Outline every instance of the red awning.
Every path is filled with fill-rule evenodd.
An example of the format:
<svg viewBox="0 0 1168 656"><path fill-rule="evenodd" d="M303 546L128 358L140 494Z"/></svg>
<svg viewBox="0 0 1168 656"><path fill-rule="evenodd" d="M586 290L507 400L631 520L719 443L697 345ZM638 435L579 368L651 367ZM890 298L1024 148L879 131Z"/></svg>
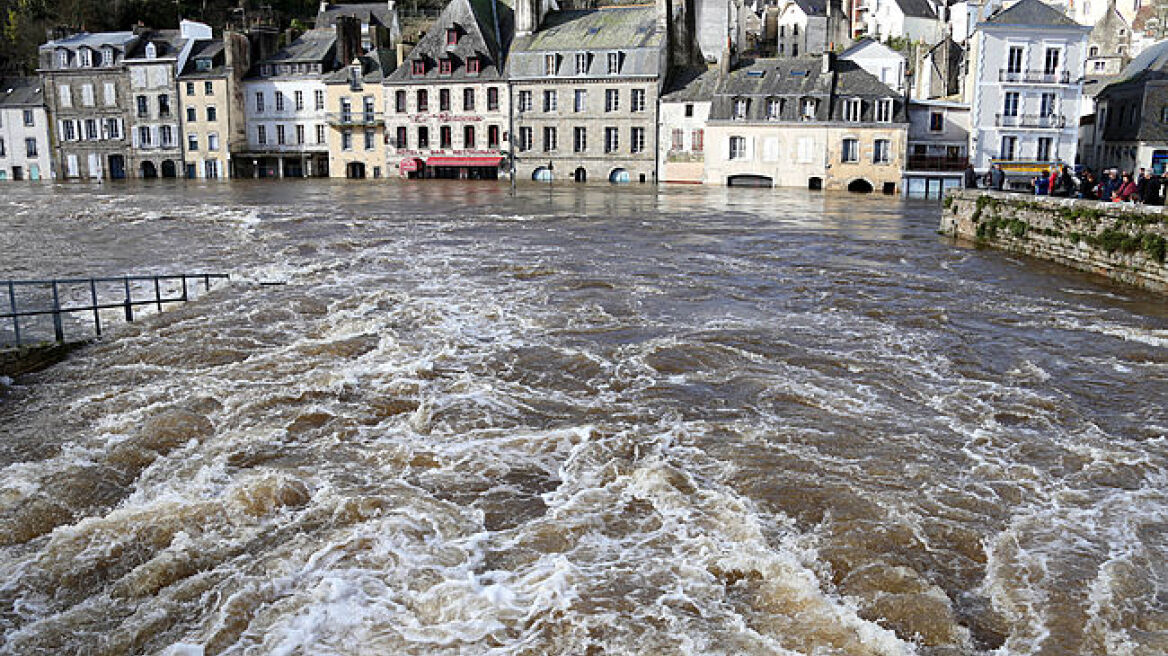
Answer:
<svg viewBox="0 0 1168 656"><path fill-rule="evenodd" d="M503 158L500 156L485 156L481 157L431 157L427 159L426 164L431 167L498 167Z"/></svg>
<svg viewBox="0 0 1168 656"><path fill-rule="evenodd" d="M419 170L423 164L420 159L414 158L408 158L402 160L400 164L400 170L404 172L411 172Z"/></svg>

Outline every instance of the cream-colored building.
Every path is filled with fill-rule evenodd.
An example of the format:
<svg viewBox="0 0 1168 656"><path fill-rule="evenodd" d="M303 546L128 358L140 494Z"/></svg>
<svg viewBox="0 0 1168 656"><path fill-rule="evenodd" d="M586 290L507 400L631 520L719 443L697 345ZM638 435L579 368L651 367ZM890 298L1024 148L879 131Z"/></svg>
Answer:
<svg viewBox="0 0 1168 656"><path fill-rule="evenodd" d="M877 190L890 194L897 193L906 156L907 117L904 99L854 63L837 59L827 54L817 57L759 59L721 76L714 90L705 142L705 182L735 186L774 186L866 192Z"/></svg>
<svg viewBox="0 0 1168 656"><path fill-rule="evenodd" d="M201 40L196 42L186 65L178 80L181 126L181 136L184 146L184 178L222 179L232 177L231 149L242 147L246 142L243 101L242 79L249 67L249 44L247 38L237 33L227 32L221 40Z"/></svg>
<svg viewBox="0 0 1168 656"><path fill-rule="evenodd" d="M705 155L706 131L713 89L718 80L718 70L682 69L674 72L669 85L661 98L659 110L658 163L659 181L667 183L700 184L705 180Z"/></svg>
<svg viewBox="0 0 1168 656"><path fill-rule="evenodd" d="M386 49L380 49L355 59L350 65L336 72L325 81L327 110L329 166L330 177L361 179L368 177L380 178L386 175L386 138L384 108L384 78L395 68L394 53Z"/></svg>

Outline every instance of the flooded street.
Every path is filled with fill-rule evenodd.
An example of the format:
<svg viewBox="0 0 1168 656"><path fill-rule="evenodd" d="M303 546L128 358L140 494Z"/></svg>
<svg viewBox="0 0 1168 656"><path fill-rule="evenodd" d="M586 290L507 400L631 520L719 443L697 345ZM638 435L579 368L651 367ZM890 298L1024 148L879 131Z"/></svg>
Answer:
<svg viewBox="0 0 1168 656"><path fill-rule="evenodd" d="M954 244L937 235L939 205L880 197L769 190L521 186L515 198L499 183L242 183L6 186L0 200L0 279L203 272L229 272L231 279L195 300L127 325L110 316L105 337L58 366L0 387L0 654L687 654L1160 655L1168 652L1168 317L1163 297L1009 254Z"/></svg>

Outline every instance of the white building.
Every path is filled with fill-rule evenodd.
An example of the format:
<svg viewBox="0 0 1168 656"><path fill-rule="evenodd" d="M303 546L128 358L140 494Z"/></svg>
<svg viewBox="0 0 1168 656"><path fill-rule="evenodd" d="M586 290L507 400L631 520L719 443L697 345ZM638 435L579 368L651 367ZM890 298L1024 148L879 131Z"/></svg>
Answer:
<svg viewBox="0 0 1168 656"><path fill-rule="evenodd" d="M1076 161L1078 124L1082 102L1084 66L1089 28L1079 24L1039 0L1021 0L1017 4L998 12L977 26L971 48L971 64L965 94L971 108L969 149L976 169L983 172L994 163L1001 163L1008 176L1029 179L1038 171L1058 162L1072 164Z"/></svg>
<svg viewBox="0 0 1168 656"><path fill-rule="evenodd" d="M970 110L968 104L942 100L912 100L909 104L908 158L903 177L902 189L906 195L915 197L940 198L948 188L961 186L963 173L969 160L967 150L970 121Z"/></svg>
<svg viewBox="0 0 1168 656"><path fill-rule="evenodd" d="M884 84L898 93L903 93L905 89L906 77L906 60L903 55L883 44L871 39L862 39L840 55L839 59L853 62L878 79Z"/></svg>
<svg viewBox="0 0 1168 656"><path fill-rule="evenodd" d="M41 81L37 78L0 78L0 181L26 179L35 180L52 178L51 155L47 117L44 105Z"/></svg>
<svg viewBox="0 0 1168 656"><path fill-rule="evenodd" d="M838 0L788 0L779 6L776 24L776 54L781 57L794 57L831 51L850 45L850 23L845 10Z"/></svg>
<svg viewBox="0 0 1168 656"><path fill-rule="evenodd" d="M932 44L939 42L943 35L943 24L938 15L936 6L929 0L864 0L858 5L862 9L858 28L865 34L878 40L885 40L891 38L906 38L911 41Z"/></svg>
<svg viewBox="0 0 1168 656"><path fill-rule="evenodd" d="M712 68L704 71L693 69L680 69L674 71L660 101L659 170L659 181L667 183L701 184L705 175L705 133L714 89L718 80L718 69Z"/></svg>

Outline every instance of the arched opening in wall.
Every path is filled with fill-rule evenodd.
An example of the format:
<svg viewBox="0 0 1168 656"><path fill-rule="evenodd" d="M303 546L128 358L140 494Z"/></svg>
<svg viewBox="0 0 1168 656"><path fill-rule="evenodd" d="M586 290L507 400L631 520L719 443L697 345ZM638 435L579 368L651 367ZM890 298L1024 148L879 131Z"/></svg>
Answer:
<svg viewBox="0 0 1168 656"><path fill-rule="evenodd" d="M773 187L773 181L771 177L751 174L745 174L730 176L727 179L727 185L733 187L759 187L768 188Z"/></svg>
<svg viewBox="0 0 1168 656"><path fill-rule="evenodd" d="M161 174L163 178L173 178L177 177L177 172L175 163L171 160L164 160L161 165Z"/></svg>
<svg viewBox="0 0 1168 656"><path fill-rule="evenodd" d="M630 182L630 177L628 171L622 168L616 168L611 171L609 175L609 182L613 183L622 184Z"/></svg>
<svg viewBox="0 0 1168 656"><path fill-rule="evenodd" d="M553 179L553 170L547 167L537 167L532 174L532 181L551 182Z"/></svg>
<svg viewBox="0 0 1168 656"><path fill-rule="evenodd" d="M573 180L578 183L582 183L587 181L587 174L586 170L582 167L578 167L575 171L573 175Z"/></svg>
<svg viewBox="0 0 1168 656"><path fill-rule="evenodd" d="M147 161L141 162L140 171L140 178L154 178L158 177L156 166L153 162Z"/></svg>
<svg viewBox="0 0 1168 656"><path fill-rule="evenodd" d="M810 177L808 180L808 189L815 191L821 191L823 188L823 182L822 178L818 177Z"/></svg>
<svg viewBox="0 0 1168 656"><path fill-rule="evenodd" d="M874 189L873 185L865 179L860 178L850 182L847 187L848 192L861 193L872 193Z"/></svg>
<svg viewBox="0 0 1168 656"><path fill-rule="evenodd" d="M882 193L886 195L894 195L896 192L896 182L884 182L882 186Z"/></svg>

